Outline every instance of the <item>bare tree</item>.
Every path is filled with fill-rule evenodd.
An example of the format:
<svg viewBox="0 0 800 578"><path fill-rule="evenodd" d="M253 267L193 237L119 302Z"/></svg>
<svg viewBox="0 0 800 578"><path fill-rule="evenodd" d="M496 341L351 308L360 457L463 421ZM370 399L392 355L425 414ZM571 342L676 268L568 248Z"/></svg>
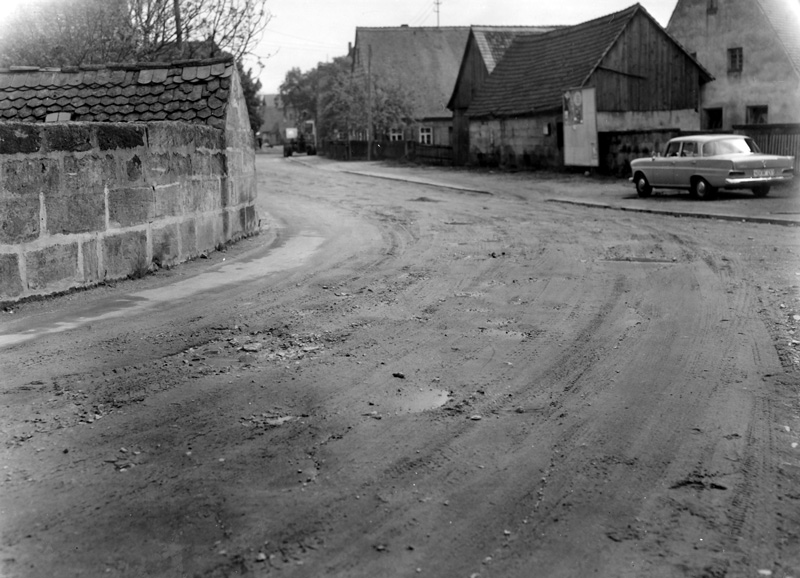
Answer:
<svg viewBox="0 0 800 578"><path fill-rule="evenodd" d="M267 0L128 0L130 19L137 33L137 51L141 59L150 59L155 55L161 55L171 50L179 57L211 56L208 51L223 51L233 55L237 61L251 52L260 39L271 17L266 7Z"/></svg>
<svg viewBox="0 0 800 578"><path fill-rule="evenodd" d="M41 0L28 6L6 21L0 32L0 66L25 65L44 67L51 66L56 67L81 64L91 64L126 61L132 57L134 32L127 14L127 0Z"/></svg>
<svg viewBox="0 0 800 578"><path fill-rule="evenodd" d="M71 65L210 57L225 51L239 60L254 49L271 17L266 7L267 0L40 0L23 8L0 29L0 66L27 65L43 67L61 67Z"/></svg>

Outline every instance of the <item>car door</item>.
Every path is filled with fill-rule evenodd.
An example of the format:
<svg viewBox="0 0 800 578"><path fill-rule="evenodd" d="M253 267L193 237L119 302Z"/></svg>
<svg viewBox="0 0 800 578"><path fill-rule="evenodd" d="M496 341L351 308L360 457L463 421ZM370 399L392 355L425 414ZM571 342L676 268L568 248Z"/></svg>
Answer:
<svg viewBox="0 0 800 578"><path fill-rule="evenodd" d="M681 141L672 141L667 144L664 157L653 157L652 164L649 178L651 186L658 187L672 187L674 180L673 176L675 163L679 153Z"/></svg>
<svg viewBox="0 0 800 578"><path fill-rule="evenodd" d="M697 164L700 150L699 143L692 141L684 141L677 156L672 159L672 186L683 188L689 188L691 183L691 177L697 173Z"/></svg>

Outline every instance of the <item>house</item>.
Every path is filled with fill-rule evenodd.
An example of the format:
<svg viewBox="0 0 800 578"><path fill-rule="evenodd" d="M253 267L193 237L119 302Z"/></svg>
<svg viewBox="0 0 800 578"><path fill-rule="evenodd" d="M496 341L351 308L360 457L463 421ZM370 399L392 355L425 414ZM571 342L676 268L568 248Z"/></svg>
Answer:
<svg viewBox="0 0 800 578"><path fill-rule="evenodd" d="M280 96L276 94L259 94L258 96L260 103L259 112L262 122L259 133L256 137L261 137L262 146L274 146L283 142L283 137L287 124L282 106L280 106Z"/></svg>
<svg viewBox="0 0 800 578"><path fill-rule="evenodd" d="M469 152L469 121L465 113L478 90L503 56L515 37L521 34L538 34L551 31L557 28L553 26L472 26L469 34L452 95L448 104L448 109L452 110L454 115L453 122L454 129L453 134L454 164L459 165L467 164Z"/></svg>
<svg viewBox="0 0 800 578"><path fill-rule="evenodd" d="M467 110L469 120L470 162L517 167L589 166L617 173L625 173L632 158L649 154L677 131L700 129L699 98L701 86L712 79L712 75L661 27L641 5L636 4L624 10L590 21L540 34L517 36L495 69L480 89Z"/></svg>
<svg viewBox="0 0 800 578"><path fill-rule="evenodd" d="M679 0L670 19L667 30L714 75L715 79L703 86L701 92L702 128L710 130L730 130L736 125L752 125L786 123L800 123L800 3L796 0Z"/></svg>
<svg viewBox="0 0 800 578"><path fill-rule="evenodd" d="M144 273L154 266L169 266L207 252L258 230L254 146L245 99L233 57L225 56L213 59L172 62L82 66L61 69L22 67L0 70L0 300L20 299Z"/></svg>
<svg viewBox="0 0 800 578"><path fill-rule="evenodd" d="M414 112L411 127L409 131L394 130L388 135L389 140L414 140L422 144L451 146L452 122L453 116L447 105L451 97L469 32L469 27L384 27L378 28L358 27L352 53L354 74L371 75L375 82L397 84L410 93Z"/></svg>

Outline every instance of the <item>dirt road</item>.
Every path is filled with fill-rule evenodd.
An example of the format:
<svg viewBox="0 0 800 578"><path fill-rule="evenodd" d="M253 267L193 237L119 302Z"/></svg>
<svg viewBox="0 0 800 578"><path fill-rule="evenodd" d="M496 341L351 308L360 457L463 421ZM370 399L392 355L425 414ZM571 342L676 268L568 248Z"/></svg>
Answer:
<svg viewBox="0 0 800 578"><path fill-rule="evenodd" d="M281 158L260 156L259 165L265 233L205 258L152 276L11 308L0 314L0 419L2 440L0 573L5 577L125 576L556 577L800 577L800 335L800 240L797 228L650 215L545 202L543 190L624 185L573 178L555 182L522 175L481 177L481 194L315 169Z"/></svg>

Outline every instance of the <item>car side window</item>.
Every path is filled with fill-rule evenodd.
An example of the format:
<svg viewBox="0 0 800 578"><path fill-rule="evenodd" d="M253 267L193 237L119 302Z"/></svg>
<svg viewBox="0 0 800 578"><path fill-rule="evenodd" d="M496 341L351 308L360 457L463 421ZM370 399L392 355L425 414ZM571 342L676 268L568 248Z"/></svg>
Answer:
<svg viewBox="0 0 800 578"><path fill-rule="evenodd" d="M685 157L692 157L697 156L696 151L696 142L684 142L682 147L680 156Z"/></svg>
<svg viewBox="0 0 800 578"><path fill-rule="evenodd" d="M665 156L670 157L674 157L678 156L680 146L680 142L669 142L667 148L665 152Z"/></svg>

